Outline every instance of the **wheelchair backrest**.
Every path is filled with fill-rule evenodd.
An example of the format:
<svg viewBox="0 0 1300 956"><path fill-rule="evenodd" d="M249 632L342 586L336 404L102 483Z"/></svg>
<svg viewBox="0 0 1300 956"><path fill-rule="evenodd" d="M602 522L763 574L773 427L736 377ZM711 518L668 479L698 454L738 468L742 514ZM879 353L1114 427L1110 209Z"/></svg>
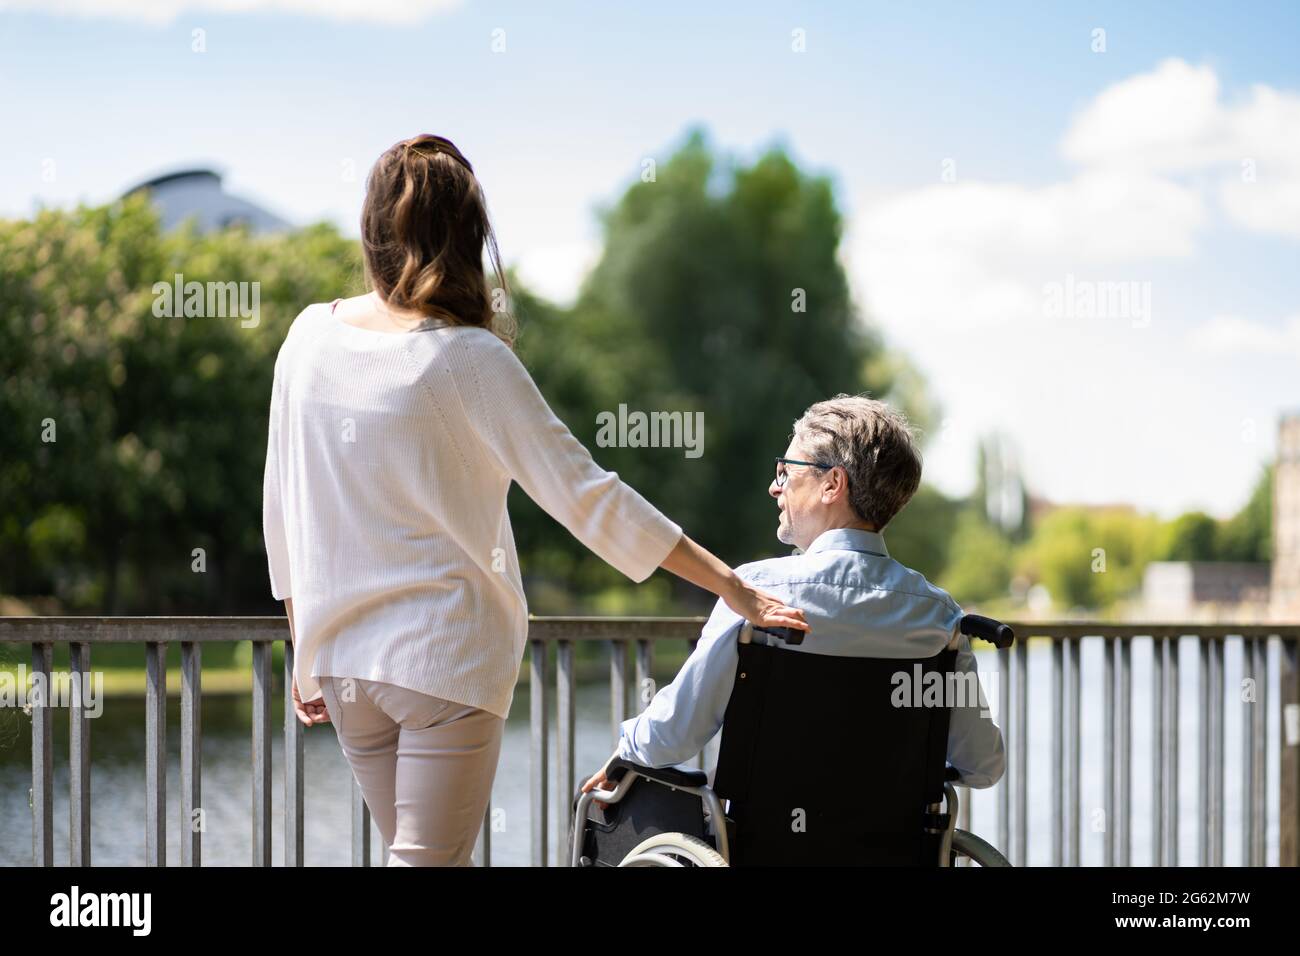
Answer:
<svg viewBox="0 0 1300 956"><path fill-rule="evenodd" d="M731 803L728 814L736 823L732 855L733 865L936 865L939 837L926 831L925 807L942 800L949 721L948 675L954 671L956 650L949 648L930 658L890 659L824 655L759 643L738 643L739 663L725 716L714 790Z"/></svg>

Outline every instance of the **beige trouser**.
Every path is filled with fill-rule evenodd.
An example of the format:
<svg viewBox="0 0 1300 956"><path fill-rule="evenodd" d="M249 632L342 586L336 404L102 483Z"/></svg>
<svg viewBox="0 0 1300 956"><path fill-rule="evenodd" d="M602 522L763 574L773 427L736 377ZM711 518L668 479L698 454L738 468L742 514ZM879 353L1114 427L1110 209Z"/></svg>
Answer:
<svg viewBox="0 0 1300 956"><path fill-rule="evenodd" d="M390 851L388 866L471 866L471 854L489 802L505 720L482 709L439 698L387 683L357 678L323 676L319 678L326 707L338 739L377 826Z"/></svg>

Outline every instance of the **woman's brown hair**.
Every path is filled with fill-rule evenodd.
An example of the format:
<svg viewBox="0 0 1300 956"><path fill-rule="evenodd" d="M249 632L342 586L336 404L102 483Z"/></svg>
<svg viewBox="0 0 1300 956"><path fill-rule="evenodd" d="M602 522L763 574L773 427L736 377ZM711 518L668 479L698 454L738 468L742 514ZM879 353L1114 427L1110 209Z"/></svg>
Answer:
<svg viewBox="0 0 1300 956"><path fill-rule="evenodd" d="M483 191L468 160L451 141L428 133L397 143L378 158L369 175L361 219L361 237L368 280L388 304L456 324L485 327L512 345L516 327L508 309L509 293ZM482 262L485 245L495 272L496 288L490 285Z"/></svg>

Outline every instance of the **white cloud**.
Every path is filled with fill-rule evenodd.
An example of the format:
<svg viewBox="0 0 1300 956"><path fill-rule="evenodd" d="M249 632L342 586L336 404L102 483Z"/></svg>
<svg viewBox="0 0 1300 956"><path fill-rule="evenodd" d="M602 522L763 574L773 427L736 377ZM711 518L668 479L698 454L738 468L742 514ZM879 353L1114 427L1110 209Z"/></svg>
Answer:
<svg viewBox="0 0 1300 956"><path fill-rule="evenodd" d="M1190 338L1190 344L1199 351L1216 356L1232 354L1263 355L1293 354L1300 357L1300 314L1288 318L1279 326L1271 325L1237 316L1216 316L1194 329Z"/></svg>
<svg viewBox="0 0 1300 956"><path fill-rule="evenodd" d="M1149 175L1208 171L1218 181L1217 198L1227 215L1248 230L1300 238L1300 95L1256 84L1239 104L1222 102L1218 78L1210 66L1193 67L1181 60L1169 59L1149 73L1138 75L1106 89L1078 115L1061 142L1063 156L1086 167L1139 171Z"/></svg>
<svg viewBox="0 0 1300 956"><path fill-rule="evenodd" d="M1193 67L1181 60L1173 59L1162 62L1154 71L1132 77L1105 89L1077 116L1061 142L1061 152L1065 158L1085 166L1109 165L1164 171L1191 168L1232 158L1231 145L1227 140L1226 114L1219 104L1219 81L1211 67Z"/></svg>
<svg viewBox="0 0 1300 956"><path fill-rule="evenodd" d="M860 299L890 343L908 352L927 375L950 421L926 454L928 479L954 494L969 491L977 436L996 430L1009 431L1023 450L1030 487L1055 499L1099 502L1125 500L1169 514L1193 506L1226 515L1241 505L1265 446L1243 444L1243 420L1268 420L1290 383L1263 378L1235 392L1223 376L1251 372L1240 364L1225 371L1222 356L1300 355L1300 317L1278 327L1221 316L1186 335L1175 269L1158 261L1203 270L1201 244L1215 227L1216 205L1241 227L1266 233L1300 236L1300 94L1256 86L1240 104L1225 104L1214 70L1172 60L1103 91L1065 126L1060 151L1078 167L1067 179L1042 185L964 181L926 186L862 204L848 235L847 258ZM1153 274L1150 327L1121 319L1061 318L1045 310L1045 283L1148 281Z"/></svg>
<svg viewBox="0 0 1300 956"><path fill-rule="evenodd" d="M183 14L239 14L253 12L289 13L345 21L369 21L392 24L412 23L461 6L462 0L0 0L0 10L32 11L50 15L124 19L159 24L171 23Z"/></svg>
<svg viewBox="0 0 1300 956"><path fill-rule="evenodd" d="M1227 213L1239 224L1255 232L1276 234L1300 240L1300 177L1290 178L1271 177L1258 179L1253 182L1225 181L1220 188L1220 202Z"/></svg>
<svg viewBox="0 0 1300 956"><path fill-rule="evenodd" d="M572 304L584 278L597 261L600 249L597 243L590 241L548 242L527 248L517 261L514 267L529 290L559 305L567 306Z"/></svg>

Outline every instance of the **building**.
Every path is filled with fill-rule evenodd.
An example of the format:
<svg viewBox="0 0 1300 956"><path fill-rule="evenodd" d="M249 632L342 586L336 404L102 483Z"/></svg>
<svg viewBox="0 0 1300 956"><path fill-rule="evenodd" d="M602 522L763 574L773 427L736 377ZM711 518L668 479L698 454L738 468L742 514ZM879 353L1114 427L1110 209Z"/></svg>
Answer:
<svg viewBox="0 0 1300 956"><path fill-rule="evenodd" d="M193 216L200 232L210 232L242 224L256 234L290 230L291 224L259 206L225 191L220 174L208 169L189 169L155 177L128 190L122 198L141 192L148 193L159 210L163 229L171 230Z"/></svg>
<svg viewBox="0 0 1300 956"><path fill-rule="evenodd" d="M1157 620L1216 620L1300 622L1300 411L1280 416L1272 507L1273 558L1271 562L1241 563L1219 562L1153 562L1145 568L1140 602L1135 610L1138 617Z"/></svg>
<svg viewBox="0 0 1300 956"><path fill-rule="evenodd" d="M1271 591L1272 612L1275 620L1300 620L1300 411L1282 415L1279 427L1277 454L1274 479L1273 516L1273 553Z"/></svg>
<svg viewBox="0 0 1300 956"><path fill-rule="evenodd" d="M1163 561L1148 564L1144 572L1142 590L1142 615L1163 620L1192 620L1224 613L1238 614L1244 607L1261 608L1268 606L1270 595L1270 565L1266 563Z"/></svg>

